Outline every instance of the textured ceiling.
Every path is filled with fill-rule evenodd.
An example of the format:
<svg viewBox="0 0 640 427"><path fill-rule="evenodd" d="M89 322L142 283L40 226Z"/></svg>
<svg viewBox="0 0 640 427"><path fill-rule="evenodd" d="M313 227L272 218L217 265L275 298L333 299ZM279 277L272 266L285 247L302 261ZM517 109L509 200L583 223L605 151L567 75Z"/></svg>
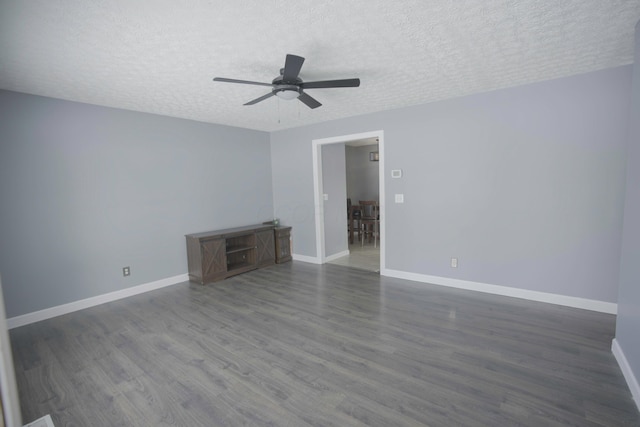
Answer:
<svg viewBox="0 0 640 427"><path fill-rule="evenodd" d="M634 25L640 18L640 0L408 0L326 1L236 0L232 1L174 0L137 1L127 0L0 0L0 88L4 89L126 109L269 131L429 102L632 63ZM269 82L276 77L288 52L307 58L300 75L306 81L360 77L360 88L307 90L324 105L312 111L298 100L286 101L273 97L252 107L241 104L269 92L268 87L212 82L214 76Z"/></svg>

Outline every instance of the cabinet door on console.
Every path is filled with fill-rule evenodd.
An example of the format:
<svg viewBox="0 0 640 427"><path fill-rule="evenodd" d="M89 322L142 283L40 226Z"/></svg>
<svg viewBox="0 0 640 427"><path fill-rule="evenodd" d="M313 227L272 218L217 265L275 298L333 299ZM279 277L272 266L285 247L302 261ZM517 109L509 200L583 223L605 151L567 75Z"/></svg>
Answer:
<svg viewBox="0 0 640 427"><path fill-rule="evenodd" d="M256 232L256 247L257 255L256 260L258 265L267 265L275 263L275 249L274 236L273 232L270 228L269 230L262 231Z"/></svg>
<svg viewBox="0 0 640 427"><path fill-rule="evenodd" d="M275 239L276 259L276 263L283 263L292 260L291 249L291 227L277 227L274 229Z"/></svg>
<svg viewBox="0 0 640 427"><path fill-rule="evenodd" d="M214 279L226 273L226 262L225 239L213 239L207 240L201 242L202 263L203 275L204 282L206 282L210 279Z"/></svg>

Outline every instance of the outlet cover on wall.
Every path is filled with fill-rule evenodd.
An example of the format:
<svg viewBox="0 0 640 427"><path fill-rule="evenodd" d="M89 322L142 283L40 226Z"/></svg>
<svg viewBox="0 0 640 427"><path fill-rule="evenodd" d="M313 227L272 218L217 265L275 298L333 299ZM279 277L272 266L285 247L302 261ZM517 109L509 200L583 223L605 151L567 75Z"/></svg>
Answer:
<svg viewBox="0 0 640 427"><path fill-rule="evenodd" d="M458 259L456 258L451 258L451 267L453 268L457 268L458 266Z"/></svg>

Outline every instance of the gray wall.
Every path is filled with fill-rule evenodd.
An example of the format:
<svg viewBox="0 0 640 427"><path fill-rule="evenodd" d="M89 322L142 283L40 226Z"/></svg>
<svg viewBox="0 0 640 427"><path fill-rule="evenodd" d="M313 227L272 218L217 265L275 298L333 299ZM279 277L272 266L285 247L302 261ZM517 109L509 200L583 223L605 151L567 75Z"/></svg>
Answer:
<svg viewBox="0 0 640 427"><path fill-rule="evenodd" d="M346 182L345 153L345 147L343 143L336 143L321 146L322 167L323 189L323 193L328 195L328 201L323 201L324 207L324 221L325 255L328 257L332 255L341 253L348 250L347 225Z"/></svg>
<svg viewBox="0 0 640 427"><path fill-rule="evenodd" d="M357 204L361 200L372 200L379 201L379 162L373 162L369 160L369 152L378 151L378 144L362 146L357 147L349 146L346 147L347 191L347 197L351 198L353 204Z"/></svg>
<svg viewBox="0 0 640 427"><path fill-rule="evenodd" d="M0 260L8 316L11 317L177 275L187 272L184 234L260 222L273 218L269 137L266 133L76 103L4 91L0 91ZM131 276L125 279L120 271L123 266L131 266Z"/></svg>
<svg viewBox="0 0 640 427"><path fill-rule="evenodd" d="M627 178L620 273L617 322L616 327L616 340L636 377L636 381L640 381L640 231L640 85L640 21L636 27L635 46L635 65L633 69L633 80L631 116L629 131L628 149Z"/></svg>
<svg viewBox="0 0 640 427"><path fill-rule="evenodd" d="M3 275L7 313L11 317L187 272L183 234L262 221L274 215L293 228L294 254L316 257L311 140L383 129L385 133L386 237L386 269L461 279L617 303L617 280L627 284L633 268L620 263L626 139L631 73L629 66L403 109L370 114L270 134L0 91L0 270ZM628 346L624 325L638 326L636 321L619 323L619 341ZM625 239L625 260L638 250ZM625 299L631 306L620 306L623 320L637 300ZM393 193L405 193L405 204L393 204ZM390 179L390 169L403 169L403 179ZM132 277L122 278L120 267L132 266ZM459 269L448 267L451 256L459 257ZM629 193L627 210L633 209L633 193ZM625 235L634 229L627 216Z"/></svg>
<svg viewBox="0 0 640 427"><path fill-rule="evenodd" d="M309 135L307 128L293 128L286 132L287 137L286 142L279 133L270 133L271 143L272 178L274 197L274 206L275 216L279 218L282 224L295 227L292 231L292 238L293 254L298 255L316 257L315 216L315 211L311 137Z"/></svg>
<svg viewBox="0 0 640 427"><path fill-rule="evenodd" d="M271 144L275 209L284 222L294 227L294 253L315 258L311 140L383 129L385 138L386 234L386 269L466 280L610 302L617 302L624 184L626 133L630 96L631 66L625 66L596 72L403 109L382 112L271 133ZM403 169L403 179L390 179L390 169ZM404 193L405 204L393 204L393 193ZM449 267L451 256L460 259L456 270Z"/></svg>

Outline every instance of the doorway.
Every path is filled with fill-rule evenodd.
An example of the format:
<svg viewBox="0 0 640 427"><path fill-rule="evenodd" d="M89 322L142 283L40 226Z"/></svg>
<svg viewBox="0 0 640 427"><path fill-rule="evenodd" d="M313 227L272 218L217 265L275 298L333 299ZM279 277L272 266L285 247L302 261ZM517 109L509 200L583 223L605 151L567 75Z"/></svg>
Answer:
<svg viewBox="0 0 640 427"><path fill-rule="evenodd" d="M314 188L316 239L316 250L321 264L340 258L331 256L327 258L325 243L325 211L324 207L326 195L323 186L323 180L322 147L328 144L346 144L354 141L373 140L377 139L378 147L378 161L374 162L378 165L379 179L378 184L380 225L379 230L379 253L376 249L379 259L379 271L385 270L385 214L384 203L385 199L384 182L384 134L382 130L321 139L312 141ZM346 223L346 200L342 201L345 218L343 231L341 235L344 240L345 252L337 255L343 256L349 254L348 248L349 244Z"/></svg>

